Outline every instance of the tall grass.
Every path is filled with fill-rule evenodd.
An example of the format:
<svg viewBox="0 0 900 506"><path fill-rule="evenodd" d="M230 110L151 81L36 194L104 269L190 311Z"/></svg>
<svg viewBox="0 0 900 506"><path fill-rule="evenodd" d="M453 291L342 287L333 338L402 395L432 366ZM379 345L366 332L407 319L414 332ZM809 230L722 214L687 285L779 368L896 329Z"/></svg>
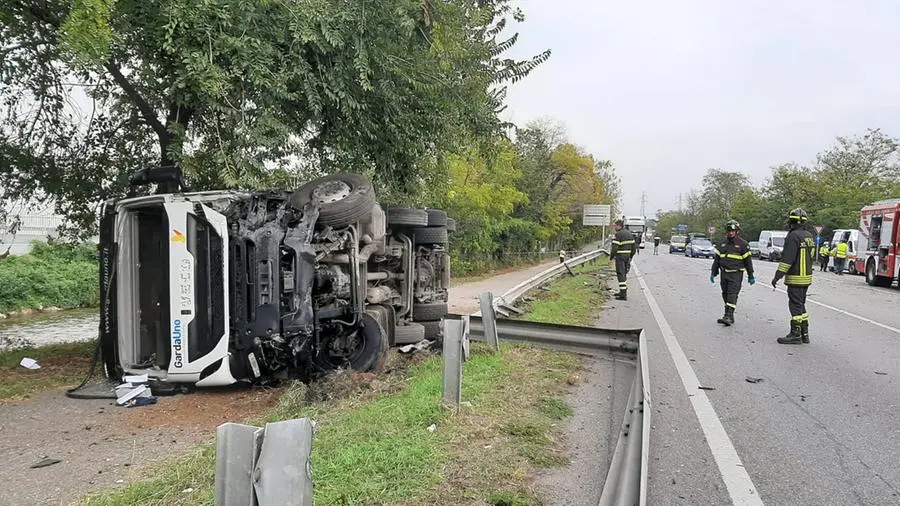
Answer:
<svg viewBox="0 0 900 506"><path fill-rule="evenodd" d="M0 260L0 312L4 312L51 307L66 309L82 307L93 307L99 305L99 265L97 259L95 246L86 244L75 245L51 244L36 242L29 254L9 257Z"/></svg>

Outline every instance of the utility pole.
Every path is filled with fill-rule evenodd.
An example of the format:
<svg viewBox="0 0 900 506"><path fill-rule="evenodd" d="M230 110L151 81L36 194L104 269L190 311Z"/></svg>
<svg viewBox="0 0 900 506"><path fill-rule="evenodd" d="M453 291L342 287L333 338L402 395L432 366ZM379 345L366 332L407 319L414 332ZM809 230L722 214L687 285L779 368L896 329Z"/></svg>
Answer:
<svg viewBox="0 0 900 506"><path fill-rule="evenodd" d="M647 196L646 191L642 192L640 213L642 217L646 217L646 208Z"/></svg>
<svg viewBox="0 0 900 506"><path fill-rule="evenodd" d="M682 212L682 193L679 193L678 198L678 209L679 213Z"/></svg>

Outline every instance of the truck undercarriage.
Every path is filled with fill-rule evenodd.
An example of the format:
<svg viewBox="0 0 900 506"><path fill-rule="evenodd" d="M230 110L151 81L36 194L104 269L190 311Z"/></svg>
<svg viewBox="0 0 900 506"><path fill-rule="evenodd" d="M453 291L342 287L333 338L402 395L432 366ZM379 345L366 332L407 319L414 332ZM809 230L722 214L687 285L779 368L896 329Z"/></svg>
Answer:
<svg viewBox="0 0 900 506"><path fill-rule="evenodd" d="M308 379L340 366L369 372L382 367L388 346L439 338L439 320L446 314L449 279L448 233L455 226L442 210L384 208L376 202L371 183L359 174L338 174L311 181L296 191L228 191L163 194L106 202L101 223L101 348L108 375L118 379L127 374L144 374L159 380L210 386L288 377Z"/></svg>

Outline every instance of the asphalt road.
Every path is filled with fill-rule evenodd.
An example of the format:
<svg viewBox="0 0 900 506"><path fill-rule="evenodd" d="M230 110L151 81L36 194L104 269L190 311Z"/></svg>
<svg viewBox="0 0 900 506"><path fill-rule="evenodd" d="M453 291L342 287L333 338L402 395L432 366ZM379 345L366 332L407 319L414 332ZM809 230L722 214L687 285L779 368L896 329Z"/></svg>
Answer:
<svg viewBox="0 0 900 506"><path fill-rule="evenodd" d="M787 333L789 324L786 293L773 291L769 284L777 264L756 261L758 283L751 287L745 282L738 304L735 326L725 328L716 323L724 308L718 283L709 284L710 260L661 253L655 257L649 249L637 257L629 279L629 301L616 303L614 310L605 311L604 325L645 328L651 369L652 417L649 504L730 504L871 505L900 504L900 290L869 287L862 277L815 272L807 306L810 317L811 344L796 346L776 344L776 338ZM654 314L638 278L638 272L660 312ZM676 365L677 348L687 357L680 371ZM763 378L760 383L749 383L746 377ZM685 367L694 371L696 382L685 372ZM705 396L713 410L704 409ZM672 329L667 339L663 329Z"/></svg>

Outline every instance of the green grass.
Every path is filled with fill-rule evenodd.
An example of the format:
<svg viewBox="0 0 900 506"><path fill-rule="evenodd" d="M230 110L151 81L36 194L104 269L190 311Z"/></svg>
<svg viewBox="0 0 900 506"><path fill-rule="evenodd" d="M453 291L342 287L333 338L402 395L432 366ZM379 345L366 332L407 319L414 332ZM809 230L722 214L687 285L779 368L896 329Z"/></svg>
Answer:
<svg viewBox="0 0 900 506"><path fill-rule="evenodd" d="M13 256L0 260L0 312L6 313L26 309L35 309L43 307L56 307L64 309L83 307L94 307L99 305L99 265L95 256L96 248L88 245L49 245L45 243L34 243L31 253L20 256Z"/></svg>
<svg viewBox="0 0 900 506"><path fill-rule="evenodd" d="M548 368L563 374L572 374L581 365L578 358L559 353L516 346L504 346L502 354L494 354L476 345L464 371L463 398L473 406L458 413L440 409L441 373L440 357L433 357L371 388L339 400L308 403L302 386L287 393L266 420L309 417L318 421L313 447L313 469L316 504L453 504L476 497L491 504L534 504L531 498L517 499L527 487L528 477L535 468L565 463L555 448L551 432L564 410L557 401L547 402L546 392L562 394L566 384L545 374ZM81 504L112 506L136 504L149 505L182 505L213 504L215 448L205 444L192 454L161 465L147 480L85 498ZM181 492L189 487L195 489L190 495ZM426 430L435 423L435 432Z"/></svg>
<svg viewBox="0 0 900 506"><path fill-rule="evenodd" d="M583 265L572 269L576 276L571 276L564 274L553 281L550 285L548 291L537 290L530 294L536 299L529 304L527 313L521 318L527 321L573 325L590 325L599 312L602 305L606 298L606 283L600 281L600 276L606 265L605 261L592 265Z"/></svg>
<svg viewBox="0 0 900 506"><path fill-rule="evenodd" d="M96 343L94 340L87 342L67 343L36 347L30 347L0 352L0 402L21 398L42 391L66 385L76 385L82 380L90 365ZM23 357L34 358L42 368L35 370L29 370L19 365Z"/></svg>

